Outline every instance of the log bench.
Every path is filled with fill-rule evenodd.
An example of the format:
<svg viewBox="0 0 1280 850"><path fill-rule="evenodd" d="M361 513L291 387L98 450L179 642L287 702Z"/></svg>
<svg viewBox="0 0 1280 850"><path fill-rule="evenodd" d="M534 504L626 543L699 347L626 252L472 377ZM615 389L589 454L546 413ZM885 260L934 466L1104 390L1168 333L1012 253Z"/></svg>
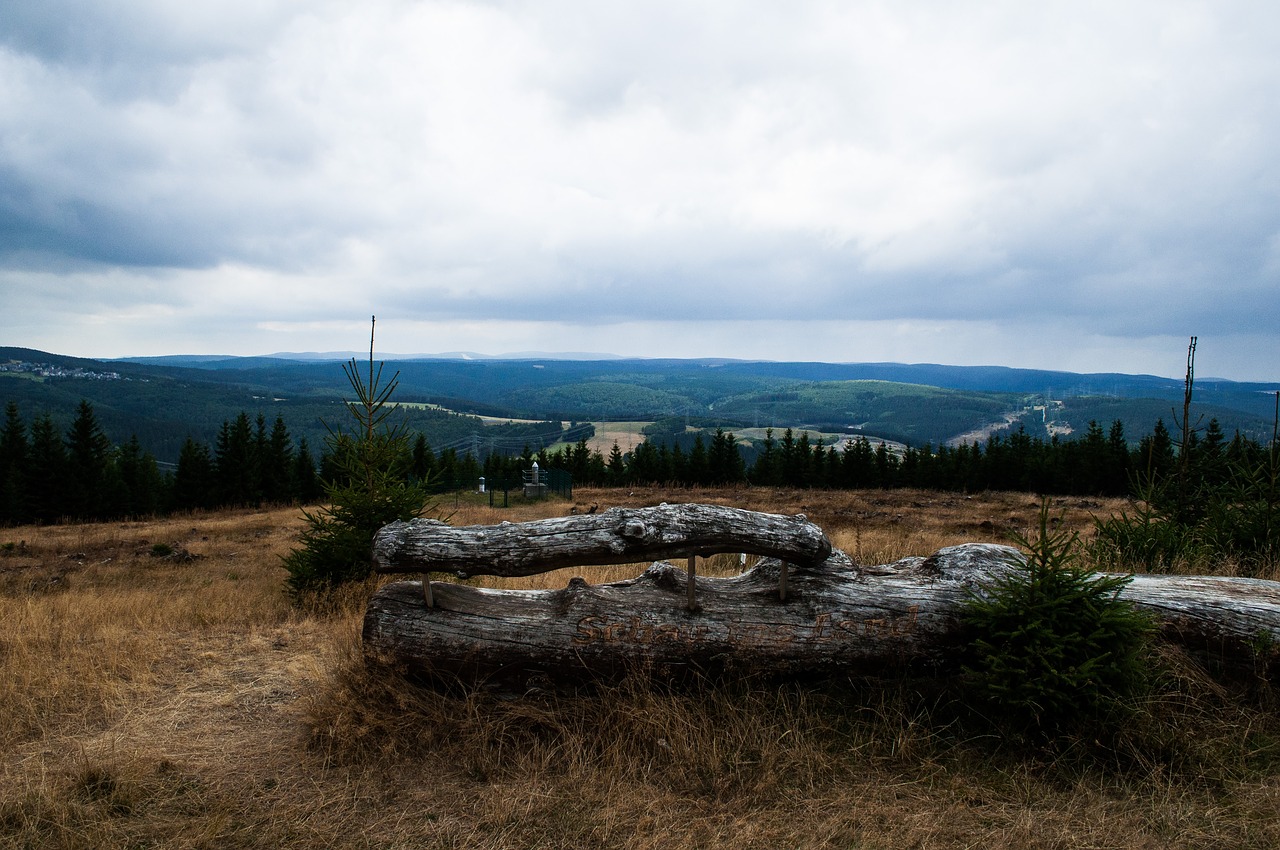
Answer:
<svg viewBox="0 0 1280 850"><path fill-rule="evenodd" d="M389 583L371 596L363 624L364 649L368 657L392 661L419 675L472 682L524 683L547 680L560 683L614 679L639 667L658 677L746 675L813 677L888 673L907 669L944 672L954 667L967 641L960 614L967 595L1022 563L1017 549L991 544L966 544L884 565L860 565L832 546L821 529L801 516L782 516L713 505L664 505L529 522L455 528L429 519L387 525L375 537L374 558L378 572L422 574L420 580ZM1280 583L1242 578L1136 575L1121 596L1158 617L1163 637L1233 675L1267 675L1280 647ZM430 572L517 577L572 566L655 562L636 578L594 586L577 577L558 590L494 590L428 579ZM763 559L743 574L719 579L695 574L697 558L725 552L759 555ZM685 570L665 559L684 559Z"/></svg>

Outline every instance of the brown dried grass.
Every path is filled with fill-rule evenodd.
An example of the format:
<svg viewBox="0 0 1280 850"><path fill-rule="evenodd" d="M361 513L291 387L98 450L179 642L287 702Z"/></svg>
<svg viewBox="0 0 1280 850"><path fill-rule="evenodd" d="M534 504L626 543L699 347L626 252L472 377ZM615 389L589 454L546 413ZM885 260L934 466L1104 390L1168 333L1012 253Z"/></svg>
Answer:
<svg viewBox="0 0 1280 850"><path fill-rule="evenodd" d="M634 683L583 695L438 694L364 665L357 636L366 586L323 608L299 609L286 600L280 561L302 526L296 509L191 516L152 522L1 530L0 599L0 846L27 847L914 847L1271 847L1280 843L1280 732L1272 714L1250 708L1184 663L1161 694L1139 742L1118 742L1124 764L1005 751L985 741L968 741L946 722L945 694L924 682L851 682L819 690L739 685L666 694ZM859 561L883 562L969 540L1002 541L1006 529L1031 527L1040 501L1024 494L953 495L916 492L831 493L745 490L580 491L579 508L704 501L810 516ZM529 519L569 508L555 501L497 511L460 499L452 521L463 524ZM1067 522L1087 533L1090 511L1112 511L1116 504L1063 500ZM587 573L591 581L638 574L640 564ZM714 568L731 573L738 563L726 558ZM563 586L568 574L548 577L546 586ZM177 554L159 558L158 542Z"/></svg>

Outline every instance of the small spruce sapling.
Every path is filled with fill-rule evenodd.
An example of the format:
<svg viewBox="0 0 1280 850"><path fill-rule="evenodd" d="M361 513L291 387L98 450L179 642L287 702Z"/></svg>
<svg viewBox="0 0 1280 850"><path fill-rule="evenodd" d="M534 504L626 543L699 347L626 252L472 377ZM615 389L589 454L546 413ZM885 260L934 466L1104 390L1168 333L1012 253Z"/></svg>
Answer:
<svg viewBox="0 0 1280 850"><path fill-rule="evenodd" d="M390 426L387 419L399 408L389 401L398 383L398 373L383 385L381 362L374 369L372 333L367 378L362 377L354 359L342 366L357 399L346 406L359 426L352 432L330 427L326 443L331 459L332 476L324 482L325 507L303 512L306 525L300 536L301 546L283 558L288 573L287 584L294 597L329 590L340 584L366 579L372 572L372 541L376 532L387 523L419 517L430 507L426 481L411 480L407 470L411 459L409 436L403 425Z"/></svg>
<svg viewBox="0 0 1280 850"><path fill-rule="evenodd" d="M964 672L974 701L990 710L989 719L1046 739L1080 729L1083 724L1116 719L1128 701L1148 687L1147 646L1154 629L1151 619L1119 596L1132 576L1100 575L1081 565L1077 554L1078 534L1051 526L1047 503L1040 510L1038 534L1028 537L1016 533L1011 539L1027 554L1011 562L1012 571L971 592L962 614L971 634L971 656Z"/></svg>

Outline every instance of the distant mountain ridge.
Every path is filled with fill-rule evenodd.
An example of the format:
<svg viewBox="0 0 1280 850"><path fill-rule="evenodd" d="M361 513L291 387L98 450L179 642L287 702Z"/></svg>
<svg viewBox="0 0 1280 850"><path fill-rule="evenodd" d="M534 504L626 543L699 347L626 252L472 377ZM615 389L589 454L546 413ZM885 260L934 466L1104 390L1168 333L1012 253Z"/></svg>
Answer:
<svg viewBox="0 0 1280 850"><path fill-rule="evenodd" d="M761 361L713 358L690 359L636 358L568 352L556 353L528 352L497 356L458 352L438 354L376 355L378 360L396 364L507 364L556 363L577 374L594 364L605 374L628 368L647 373L666 370L715 369L726 373L807 381L876 380L985 392L1036 392L1058 397L1089 395L1125 397L1182 395L1183 380L1143 374L1113 373L1084 373L999 366L958 366L941 364L884 362L834 363L815 361ZM257 356L219 355L169 355L100 359L75 357L19 347L0 347L0 362L16 360L82 367L92 364L117 368L122 364L196 369L210 371L249 371L276 367L287 368L366 359L368 352L327 352L281 353ZM1280 382L1240 382L1216 378L1200 378L1196 385L1197 392L1268 393L1280 390Z"/></svg>
<svg viewBox="0 0 1280 850"><path fill-rule="evenodd" d="M724 366L803 380L885 380L958 389L991 390L995 392L1035 392L1047 386L1064 388L1063 393L1078 394L1079 388L1093 392L1122 385L1126 388L1145 387L1182 391L1184 380L1153 375L1121 373L1082 373L1011 366L954 366L939 364L903 364L889 361L867 362L780 361L716 357L673 358L653 357L627 357L587 352L514 352L495 355L473 352L445 352L429 355L403 355L378 353L377 360L395 362L442 360L495 362L512 361L633 362L637 364L696 364L706 366ZM266 362L310 362L365 360L370 352L350 351L280 352L269 355L165 355L146 357L117 357L99 361L230 369L241 369ZM1224 378L1200 378L1199 385L1226 384L1268 392L1280 389L1280 381L1237 381Z"/></svg>
<svg viewBox="0 0 1280 850"><path fill-rule="evenodd" d="M1144 374L1118 373L1083 373L990 365L962 366L929 363L789 361L748 360L725 358L630 358L618 355L577 352L519 352L497 355L468 352L448 352L433 354L376 354L376 359L390 363L429 361L485 362L490 363L540 361L597 363L682 364L727 368L736 371L806 380L878 380L992 392L1040 392L1048 388L1065 396L1091 394L1128 396L1140 389L1182 393L1184 380ZM94 362L186 366L210 369L245 369L267 364L334 362L367 359L368 352L336 351L332 352L283 352L266 355L168 355L113 358ZM1199 378L1198 387L1229 385L1240 390L1268 392L1280 390L1280 382L1242 382L1219 378ZM30 351L0 348L0 358L7 351Z"/></svg>
<svg viewBox="0 0 1280 850"><path fill-rule="evenodd" d="M204 366L211 364L224 364L231 361L272 362L344 362L352 359L363 360L368 358L368 352L350 351L328 352L280 352L267 355L173 355L133 356L109 359L103 362L132 362L142 364ZM619 355L583 352L514 352L498 355L459 351L430 354L376 354L378 359L390 362L425 360L498 361L502 360L603 361L629 359Z"/></svg>

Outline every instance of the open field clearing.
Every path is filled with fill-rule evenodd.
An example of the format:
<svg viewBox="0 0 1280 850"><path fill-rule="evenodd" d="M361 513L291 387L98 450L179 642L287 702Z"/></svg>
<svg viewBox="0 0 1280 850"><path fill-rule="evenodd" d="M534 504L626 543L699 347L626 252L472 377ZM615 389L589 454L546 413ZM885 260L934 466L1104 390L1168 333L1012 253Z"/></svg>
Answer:
<svg viewBox="0 0 1280 850"><path fill-rule="evenodd" d="M957 730L942 689L929 682L842 682L820 690L745 685L663 694L634 683L584 695L435 694L363 668L358 638L366 585L327 605L294 606L284 594L281 561L304 524L296 508L194 515L150 522L0 528L0 846L43 848L204 847L651 848L958 848L1271 848L1280 845L1280 726L1269 684L1237 696L1184 664L1132 740L1115 748L1084 740L1075 753L1020 752ZM909 491L578 489L579 510L697 500L782 513L804 513L858 561L877 564L971 540L1004 542L1006 532L1031 528L1041 503L1029 493L964 495ZM454 524L518 521L568 513L570 503L553 500L501 510L460 502ZM558 572L521 581L520 586L563 586L572 574L598 582L637 575L642 565ZM1092 517L1118 511L1120 501L1058 499L1068 525L1088 534ZM732 558L708 562L707 572L738 570Z"/></svg>
<svg viewBox="0 0 1280 850"><path fill-rule="evenodd" d="M588 446L591 450L599 452L607 458L615 442L624 453L629 452L637 445L645 441L645 436L642 429L652 423L648 421L621 421L617 422L593 422L595 433L588 441Z"/></svg>

